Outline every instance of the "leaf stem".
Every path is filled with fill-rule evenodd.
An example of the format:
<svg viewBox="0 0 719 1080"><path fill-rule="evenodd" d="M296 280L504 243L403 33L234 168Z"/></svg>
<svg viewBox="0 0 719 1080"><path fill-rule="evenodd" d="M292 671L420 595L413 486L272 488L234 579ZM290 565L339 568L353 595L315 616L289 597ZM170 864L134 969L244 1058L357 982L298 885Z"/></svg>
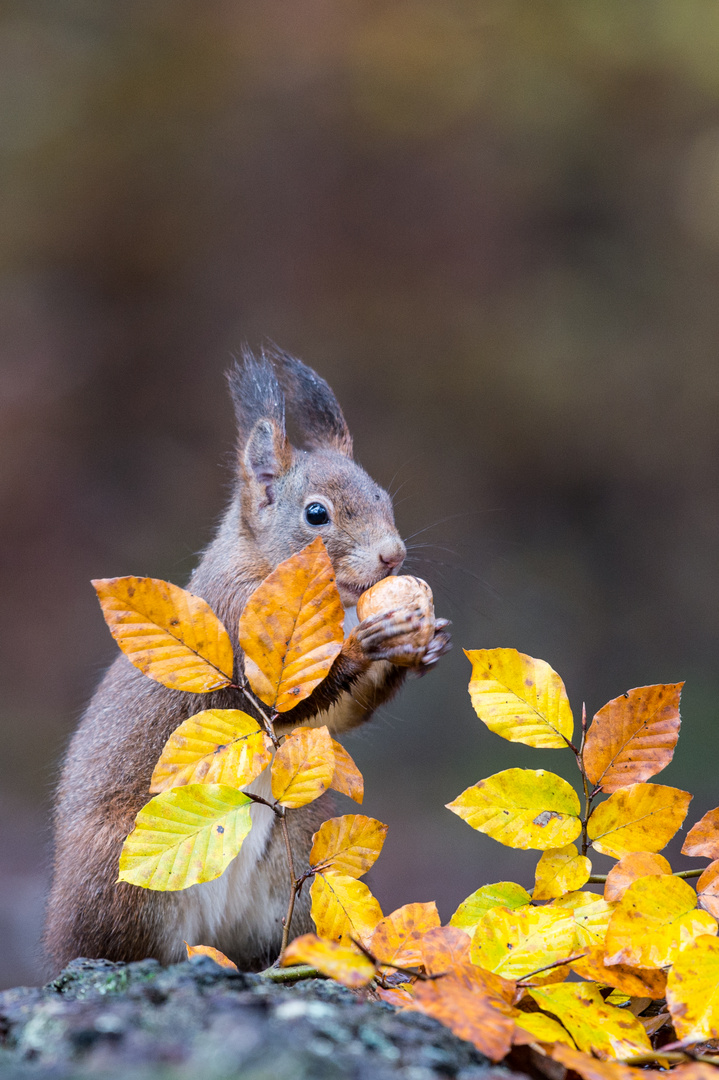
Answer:
<svg viewBox="0 0 719 1080"><path fill-rule="evenodd" d="M582 958L588 954L586 953L577 954L569 957L546 965L522 977L516 984L518 987L527 985L526 980L533 978L545 971L564 966L570 963Z"/></svg>
<svg viewBox="0 0 719 1080"><path fill-rule="evenodd" d="M269 716L256 696L245 682L238 684L233 684L231 688L239 690L246 698L258 713L262 719L267 732L275 747L276 750L280 744L274 730L273 717Z"/></svg>
<svg viewBox="0 0 719 1080"><path fill-rule="evenodd" d="M675 872L671 875L685 880L698 878L704 873L704 869L691 869L686 871ZM588 883L606 883L608 874L592 874L588 879Z"/></svg>

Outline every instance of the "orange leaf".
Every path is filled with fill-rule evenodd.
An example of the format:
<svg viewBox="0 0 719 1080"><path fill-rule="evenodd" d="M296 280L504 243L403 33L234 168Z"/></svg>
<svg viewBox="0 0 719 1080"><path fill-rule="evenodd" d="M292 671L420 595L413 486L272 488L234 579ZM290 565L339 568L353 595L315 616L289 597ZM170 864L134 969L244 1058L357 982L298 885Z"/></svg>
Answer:
<svg viewBox="0 0 719 1080"><path fill-rule="evenodd" d="M416 983L414 987L415 1000L411 1008L433 1017L445 1025L458 1037L473 1043L478 1050L494 1061L500 1061L509 1051L514 1025L513 1019L494 1007L487 995L476 989L470 989L460 980L448 975L441 979Z"/></svg>
<svg viewBox="0 0 719 1080"><path fill-rule="evenodd" d="M376 992L383 1001L400 1009L411 1007L414 1003L413 985L409 983L403 983L397 986L388 988L377 987Z"/></svg>
<svg viewBox="0 0 719 1080"><path fill-rule="evenodd" d="M363 777L349 753L338 741L332 739L332 743L335 754L335 771L330 784L330 788L348 796L360 805L363 801L364 787Z"/></svg>
<svg viewBox="0 0 719 1080"><path fill-rule="evenodd" d="M471 963L469 954L470 950L471 940L467 933L457 928L440 926L427 931L420 942L420 950L423 964L428 974L434 975L446 972L458 965Z"/></svg>
<svg viewBox="0 0 719 1080"><path fill-rule="evenodd" d="M383 916L379 903L364 883L348 875L328 873L316 875L311 888L311 914L320 937L343 943L354 941L367 942Z"/></svg>
<svg viewBox="0 0 719 1080"><path fill-rule="evenodd" d="M658 999L664 998L666 987L666 973L660 969L633 968L623 965L605 966L604 961L605 951L602 946L596 946L588 949L586 955L571 963L569 967L583 978L607 986L615 988L631 996Z"/></svg>
<svg viewBox="0 0 719 1080"><path fill-rule="evenodd" d="M697 882L698 906L719 920L719 859L711 863L706 869Z"/></svg>
<svg viewBox="0 0 719 1080"><path fill-rule="evenodd" d="M321 538L317 537L312 543L277 566L251 595L243 611L239 626L239 641L245 653L245 674L253 690L262 701L279 712L287 711L310 694L327 675L342 647L344 613L335 581L334 570Z"/></svg>
<svg viewBox="0 0 719 1080"><path fill-rule="evenodd" d="M277 752L271 770L272 796L285 807L294 808L303 806L315 800L329 787L334 771L335 763L331 737L326 726L318 728L301 727L294 730L288 737Z"/></svg>
<svg viewBox="0 0 719 1080"><path fill-rule="evenodd" d="M633 882L627 889L612 915L606 937L606 964L621 964L645 968L661 968L673 963L679 951L695 938L703 934L717 935L717 922L710 914L696 909L697 899L696 893L686 881L671 875L643 877Z"/></svg>
<svg viewBox="0 0 719 1080"><path fill-rule="evenodd" d="M422 936L428 931L440 926L440 919L435 902L429 903L413 903L402 906L381 920L373 932L369 945L370 950L382 964L390 964L405 968L418 967L422 962L420 943Z"/></svg>
<svg viewBox="0 0 719 1080"><path fill-rule="evenodd" d="M550 1054L551 1058L559 1062L568 1069L576 1073L585 1080L639 1080L643 1077L657 1075L633 1068L616 1061L601 1061L591 1055L575 1049L558 1042L551 1047Z"/></svg>
<svg viewBox="0 0 719 1080"><path fill-rule="evenodd" d="M719 807L706 813L690 830L681 850L682 854L697 857L707 857L711 859L719 858Z"/></svg>
<svg viewBox="0 0 719 1080"><path fill-rule="evenodd" d="M272 743L254 718L239 710L207 710L187 718L171 735L152 774L150 793L159 793L172 787L193 783L220 783L240 788L254 780L272 759Z"/></svg>
<svg viewBox="0 0 719 1080"><path fill-rule="evenodd" d="M326 866L327 870L357 878L361 877L373 865L380 853L385 840L388 826L375 819L361 815L346 815L328 819L313 836L313 844L310 855L310 866Z"/></svg>
<svg viewBox="0 0 719 1080"><path fill-rule="evenodd" d="M605 792L610 793L632 784L644 781L661 771L671 761L678 738L680 725L679 700L683 683L635 688L606 704L595 716L586 737L583 759L588 778Z"/></svg>
<svg viewBox="0 0 719 1080"><path fill-rule="evenodd" d="M333 941L322 940L314 934L308 933L293 940L284 951L280 960L280 966L284 967L300 964L307 964L351 989L368 985L375 973L375 966L369 958L352 945L341 945Z"/></svg>
<svg viewBox="0 0 719 1080"><path fill-rule="evenodd" d="M207 956L213 960L220 966L227 969L238 971L238 967L221 952L214 947L206 946L191 946L185 941L188 957L188 959L200 955Z"/></svg>
<svg viewBox="0 0 719 1080"><path fill-rule="evenodd" d="M204 600L170 583L157 579L128 576L93 580L106 623L120 648L130 661L147 676L169 688L197 693L204 693L231 684L234 662L232 645L225 628Z"/></svg>
<svg viewBox="0 0 719 1080"><path fill-rule="evenodd" d="M629 853L639 851L657 852L665 846L680 827L686 815L692 796L682 790L661 785L638 783L619 790L598 806L589 817L587 832L596 851L619 858Z"/></svg>
<svg viewBox="0 0 719 1080"><path fill-rule="evenodd" d="M619 900L632 882L644 876L672 874L672 870L668 861L660 854L640 851L631 853L620 859L608 873L604 891L604 900L613 901Z"/></svg>

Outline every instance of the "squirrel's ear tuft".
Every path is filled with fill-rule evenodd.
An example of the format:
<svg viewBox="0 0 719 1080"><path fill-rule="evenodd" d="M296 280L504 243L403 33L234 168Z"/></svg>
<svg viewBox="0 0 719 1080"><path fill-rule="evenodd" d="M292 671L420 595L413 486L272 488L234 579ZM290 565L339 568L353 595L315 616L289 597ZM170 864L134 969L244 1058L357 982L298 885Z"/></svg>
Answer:
<svg viewBox="0 0 719 1080"><path fill-rule="evenodd" d="M328 448L352 458L352 439L337 399L328 384L309 367L273 345L267 353L274 365L277 376L286 396L288 412L305 445L309 448Z"/></svg>
<svg viewBox="0 0 719 1080"><path fill-rule="evenodd" d="M237 420L240 449L241 453L258 419L266 419L272 421L285 434L285 403L283 394L272 366L263 353L258 359L245 345L242 350L241 359L236 361L226 374Z"/></svg>
<svg viewBox="0 0 719 1080"><path fill-rule="evenodd" d="M264 508L273 504L276 500L276 482L290 467L292 459L292 452L283 430L272 419L259 419L250 433L244 448L242 459L242 468L247 486L253 493L255 502L259 508Z"/></svg>

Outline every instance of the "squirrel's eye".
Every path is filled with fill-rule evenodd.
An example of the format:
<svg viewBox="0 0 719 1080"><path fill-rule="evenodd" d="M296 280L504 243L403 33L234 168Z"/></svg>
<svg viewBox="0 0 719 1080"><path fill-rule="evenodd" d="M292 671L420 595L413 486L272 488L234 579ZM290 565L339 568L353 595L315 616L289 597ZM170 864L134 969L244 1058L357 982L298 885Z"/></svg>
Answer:
<svg viewBox="0 0 719 1080"><path fill-rule="evenodd" d="M305 508L305 518L308 523L313 526L319 526L329 523L330 519L329 514L325 506L321 503L317 502L313 502Z"/></svg>

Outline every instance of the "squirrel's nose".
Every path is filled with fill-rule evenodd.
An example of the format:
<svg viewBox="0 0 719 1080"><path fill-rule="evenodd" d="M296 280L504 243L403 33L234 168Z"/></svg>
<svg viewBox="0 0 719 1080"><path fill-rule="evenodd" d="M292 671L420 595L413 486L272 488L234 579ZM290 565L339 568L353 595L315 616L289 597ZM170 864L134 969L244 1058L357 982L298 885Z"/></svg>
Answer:
<svg viewBox="0 0 719 1080"><path fill-rule="evenodd" d="M401 540L387 542L380 549L378 553L380 562L388 574L401 565L406 555L406 549Z"/></svg>

